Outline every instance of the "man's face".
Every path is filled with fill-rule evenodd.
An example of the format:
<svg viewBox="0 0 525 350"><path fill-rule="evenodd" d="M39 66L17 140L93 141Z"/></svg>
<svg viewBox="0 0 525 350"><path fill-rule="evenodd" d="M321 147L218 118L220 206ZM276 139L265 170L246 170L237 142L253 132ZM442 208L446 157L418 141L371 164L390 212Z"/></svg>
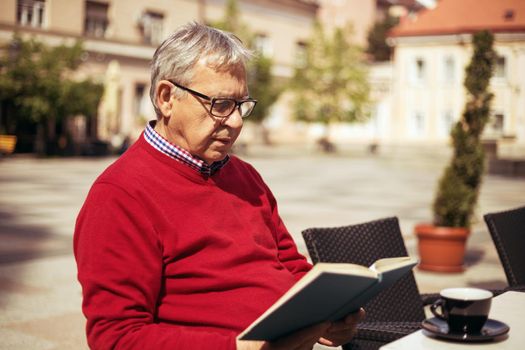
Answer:
<svg viewBox="0 0 525 350"><path fill-rule="evenodd" d="M181 97L171 96L173 105L171 116L159 122L164 124L165 137L171 142L181 147L210 164L225 158L241 131L244 122L237 108L228 118L219 118L209 114L210 102L188 93ZM233 68L229 71L217 71L199 61L194 69L194 78L186 87L211 97L225 97L240 99L248 97L248 92L246 82L244 67Z"/></svg>

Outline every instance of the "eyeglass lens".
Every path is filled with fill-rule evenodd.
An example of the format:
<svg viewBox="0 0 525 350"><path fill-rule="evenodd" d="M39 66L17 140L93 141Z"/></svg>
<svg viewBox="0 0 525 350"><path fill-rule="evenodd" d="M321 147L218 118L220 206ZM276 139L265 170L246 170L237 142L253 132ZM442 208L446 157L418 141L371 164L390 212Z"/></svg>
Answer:
<svg viewBox="0 0 525 350"><path fill-rule="evenodd" d="M221 117L226 117L232 114L237 106L237 101L230 99L215 99L212 104L211 113L216 116ZM254 101L243 101L239 102L240 108L240 113L242 118L249 116L256 104Z"/></svg>

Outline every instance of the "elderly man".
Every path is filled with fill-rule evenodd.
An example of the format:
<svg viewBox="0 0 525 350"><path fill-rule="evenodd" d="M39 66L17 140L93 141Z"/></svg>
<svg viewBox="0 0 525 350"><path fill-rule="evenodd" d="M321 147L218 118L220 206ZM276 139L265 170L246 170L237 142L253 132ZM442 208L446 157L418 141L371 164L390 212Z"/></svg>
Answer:
<svg viewBox="0 0 525 350"><path fill-rule="evenodd" d="M74 240L79 280L83 289L83 311L87 318L88 343L92 349L211 349L219 350L278 349L311 349L316 342L333 346L349 341L363 312L354 314L339 322L318 324L274 342L240 341L235 337L262 313L312 267L298 252L278 213L275 198L254 168L229 153L242 128L244 118L249 116L257 102L248 95L245 63L251 54L234 35L191 22L173 33L157 50L153 56L150 94L158 119L149 123L140 138L96 180L78 216Z"/></svg>

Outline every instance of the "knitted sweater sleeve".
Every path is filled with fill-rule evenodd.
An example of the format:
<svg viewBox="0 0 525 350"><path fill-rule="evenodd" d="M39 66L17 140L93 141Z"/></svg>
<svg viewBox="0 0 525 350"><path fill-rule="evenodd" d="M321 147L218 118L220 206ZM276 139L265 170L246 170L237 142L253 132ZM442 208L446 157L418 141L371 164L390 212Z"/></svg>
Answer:
<svg viewBox="0 0 525 350"><path fill-rule="evenodd" d="M235 337L183 327L162 325L155 323L155 311L162 283L162 244L143 207L126 191L112 184L97 183L93 187L77 219L74 240L74 250L78 268L78 277L83 290L83 311L87 319L86 329L90 348L99 350L112 349L196 349L206 349L235 350Z"/></svg>
<svg viewBox="0 0 525 350"><path fill-rule="evenodd" d="M272 212L272 220L274 233L278 248L278 256L280 261L295 277L298 280L312 268L311 264L307 262L306 258L298 252L297 246L279 214L277 202L271 190L266 184L260 174L250 165L249 166L250 170L260 184L264 187Z"/></svg>
<svg viewBox="0 0 525 350"><path fill-rule="evenodd" d="M270 202L273 209L273 221L274 223L279 252L279 259L281 262L296 278L298 280L311 269L312 266L306 261L305 257L298 252L297 247L292 237L288 231L279 214L276 201L271 192L269 192Z"/></svg>

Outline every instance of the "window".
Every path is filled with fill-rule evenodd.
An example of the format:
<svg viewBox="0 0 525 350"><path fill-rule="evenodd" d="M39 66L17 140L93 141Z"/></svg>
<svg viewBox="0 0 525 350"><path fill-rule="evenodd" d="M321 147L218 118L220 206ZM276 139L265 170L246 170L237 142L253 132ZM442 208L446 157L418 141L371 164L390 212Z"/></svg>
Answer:
<svg viewBox="0 0 525 350"><path fill-rule="evenodd" d="M421 58L417 58L416 61L416 81L419 82L423 82L425 77L425 61Z"/></svg>
<svg viewBox="0 0 525 350"><path fill-rule="evenodd" d="M38 28L42 28L44 25L44 20L45 0L18 0L17 5L17 23L21 25L34 27Z"/></svg>
<svg viewBox="0 0 525 350"><path fill-rule="evenodd" d="M424 117L422 113L416 113L415 116L414 120L416 129L418 133L422 133L424 130L424 124L425 122Z"/></svg>
<svg viewBox="0 0 525 350"><path fill-rule="evenodd" d="M444 82L448 84L453 84L455 81L455 62L453 57L449 56L446 56L443 63L444 65L443 74Z"/></svg>
<svg viewBox="0 0 525 350"><path fill-rule="evenodd" d="M453 126L454 122L453 114L452 110L445 110L442 114L441 119L439 125L439 132L441 136L446 136L450 135L450 132Z"/></svg>
<svg viewBox="0 0 525 350"><path fill-rule="evenodd" d="M420 85L424 82L426 73L426 65L424 59L420 57L418 57L410 61L410 64L408 72L409 72L409 79L412 84Z"/></svg>
<svg viewBox="0 0 525 350"><path fill-rule="evenodd" d="M142 31L143 37L143 41L148 44L154 45L158 45L162 42L164 38L163 27L164 17L162 14L149 11L146 11L142 16L140 20L140 24Z"/></svg>
<svg viewBox="0 0 525 350"><path fill-rule="evenodd" d="M498 56L496 60L496 64L494 73L494 77L497 78L505 78L506 76L506 68L507 70L506 58L503 56Z"/></svg>
<svg viewBox="0 0 525 350"><path fill-rule="evenodd" d="M100 38L104 37L109 23L107 13L108 15L108 4L101 3L93 1L86 1L85 22L85 26L84 31L86 35Z"/></svg>
<svg viewBox="0 0 525 350"><path fill-rule="evenodd" d="M296 66L300 68L304 68L306 66L307 62L307 44L304 42L300 41L296 43L295 50L295 62Z"/></svg>
<svg viewBox="0 0 525 350"><path fill-rule="evenodd" d="M504 115L502 114L496 114L493 116L492 123L492 128L500 133L503 133L504 123Z"/></svg>
<svg viewBox="0 0 525 350"><path fill-rule="evenodd" d="M263 34L256 34L254 40L254 50L266 57L271 57L273 53L273 49L271 40L267 35Z"/></svg>
<svg viewBox="0 0 525 350"><path fill-rule="evenodd" d="M136 118L146 118L149 113L148 105L149 107L148 100L148 95L146 89L146 84L138 83L135 85L134 102L134 113Z"/></svg>
<svg viewBox="0 0 525 350"><path fill-rule="evenodd" d="M487 124L487 129L485 133L488 135L493 136L502 136L504 133L504 124L505 118L503 113L494 113L490 118Z"/></svg>
<svg viewBox="0 0 525 350"><path fill-rule="evenodd" d="M425 130L425 119L423 113L419 111L417 111L413 113L409 122L409 133L411 136L422 137Z"/></svg>
<svg viewBox="0 0 525 350"><path fill-rule="evenodd" d="M515 17L515 13L513 9L506 9L504 15L504 20L507 21L512 21Z"/></svg>

